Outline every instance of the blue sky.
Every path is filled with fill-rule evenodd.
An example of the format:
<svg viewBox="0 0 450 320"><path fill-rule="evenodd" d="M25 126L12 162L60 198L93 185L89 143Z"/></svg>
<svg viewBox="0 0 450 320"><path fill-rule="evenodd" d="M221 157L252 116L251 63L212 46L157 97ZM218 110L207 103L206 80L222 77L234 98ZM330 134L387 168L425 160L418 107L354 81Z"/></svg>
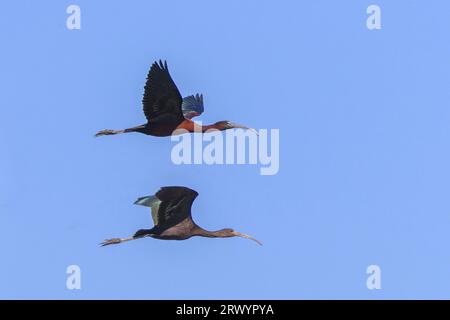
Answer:
<svg viewBox="0 0 450 320"><path fill-rule="evenodd" d="M0 229L1 235L0 298L115 299L188 299L417 298L450 298L450 204L448 195L450 184L450 115L449 102L450 56L448 1L196 1L19 1L4 2L0 15L1 63L0 128ZM202 92L205 98L205 112L201 118L205 124L227 119L259 128L280 129L280 170L276 176L260 176L258 167L250 165L176 166L170 161L171 138L157 138L134 134L94 139L93 134L100 129L128 127L144 123L141 102L145 77L152 61L166 58L174 79L183 95ZM148 210L132 204L137 197L154 193L162 185L186 185L200 192L192 208L195 221L209 230L231 227L262 240L264 247L243 239L213 239L195 238L185 241L142 240L101 249L97 244L105 238L130 235L138 229L151 226ZM372 3L381 6L382 30L371 31L366 28L366 7ZM66 267L73 264L81 266L82 290L66 289ZM366 268L374 263L382 269L381 290L366 289ZM71 4L80 5L82 30L66 29L66 7Z"/></svg>

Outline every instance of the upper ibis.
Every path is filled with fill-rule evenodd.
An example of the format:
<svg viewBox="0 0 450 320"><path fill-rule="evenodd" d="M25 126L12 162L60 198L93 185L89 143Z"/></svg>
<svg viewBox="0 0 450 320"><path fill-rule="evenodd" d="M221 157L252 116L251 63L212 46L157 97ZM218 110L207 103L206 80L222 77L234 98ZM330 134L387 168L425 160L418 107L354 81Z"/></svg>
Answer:
<svg viewBox="0 0 450 320"><path fill-rule="evenodd" d="M165 240L184 240L196 236L212 238L219 238L240 237L250 239L261 245L261 242L251 236L241 233L229 228L222 229L217 231L209 231L202 228L193 221L191 214L191 207L198 194L197 192L186 187L170 186L172 187L162 187L155 195L138 198L134 204L150 207L154 226L150 229L139 229L133 236L125 238L116 238L108 239L101 243L102 246L117 244L146 237Z"/></svg>
<svg viewBox="0 0 450 320"><path fill-rule="evenodd" d="M114 130L108 129L97 132L96 136L111 135L124 133L137 132L149 135L161 137L169 136L175 134L183 133L181 129L191 132L204 132L208 130L225 130L234 128L251 129L245 126L236 124L229 121L220 121L210 125L200 126L190 119L204 112L203 98L202 94L191 95L184 98L181 95L170 75L166 61L161 61L153 63L147 76L142 103L145 116L147 119L147 123L139 126L121 130Z"/></svg>

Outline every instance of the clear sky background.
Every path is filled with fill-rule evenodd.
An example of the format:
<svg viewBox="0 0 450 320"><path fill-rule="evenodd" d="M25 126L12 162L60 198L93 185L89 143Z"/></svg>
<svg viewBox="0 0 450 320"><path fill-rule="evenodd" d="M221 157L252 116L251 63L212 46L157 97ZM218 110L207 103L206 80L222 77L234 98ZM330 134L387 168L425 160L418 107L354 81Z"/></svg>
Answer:
<svg viewBox="0 0 450 320"><path fill-rule="evenodd" d="M255 1L26 1L3 2L0 14L0 153L0 298L55 298L200 299L401 298L450 298L450 107L450 82L449 1ZM146 123L140 105L145 78L152 61L162 58L168 61L171 74L183 95L201 92L205 95L205 112L200 119L207 123L228 119L258 128L280 128L280 172L274 176L261 176L257 165L176 166L170 161L171 139L132 134L94 139L94 132L107 128L123 128ZM137 229L151 227L149 210L132 204L137 197L152 194L162 185L186 185L200 192L192 210L196 223L211 230L229 227L253 235L264 243L262 247L242 238L224 239L195 238L185 241L163 241L148 239L102 248L97 244L105 238L132 235ZM382 9L382 30L371 31L366 28L366 7L377 3ZM72 3L81 6L82 30L66 29L66 7ZM381 266L381 290L366 289L366 267L373 264ZM82 290L66 289L67 265L80 265Z"/></svg>

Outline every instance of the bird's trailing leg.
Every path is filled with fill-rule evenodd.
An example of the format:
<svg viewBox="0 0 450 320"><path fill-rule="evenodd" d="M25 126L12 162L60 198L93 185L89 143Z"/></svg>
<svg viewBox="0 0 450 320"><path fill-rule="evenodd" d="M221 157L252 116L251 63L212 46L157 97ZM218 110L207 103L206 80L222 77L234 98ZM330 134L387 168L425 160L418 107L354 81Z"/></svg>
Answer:
<svg viewBox="0 0 450 320"><path fill-rule="evenodd" d="M122 243L128 241L135 240L135 238L134 237L130 237L128 238L118 238L106 239L101 243L100 244L101 246L105 246L109 245Z"/></svg>
<svg viewBox="0 0 450 320"><path fill-rule="evenodd" d="M125 238L117 238L107 239L100 243L101 246L105 246L114 244L118 244L129 241L134 240L136 240L150 235L135 236L136 236Z"/></svg>
<svg viewBox="0 0 450 320"><path fill-rule="evenodd" d="M145 133L146 129L146 125L144 124L145 125L141 125L134 127L126 129L118 130L114 130L108 129L102 130L96 133L95 137L97 137L107 135L114 135L118 134L134 132L138 132Z"/></svg>
<svg viewBox="0 0 450 320"><path fill-rule="evenodd" d="M106 130L102 130L96 133L95 136L96 137L107 135L113 135L118 134L125 133L125 130L118 130L104 129Z"/></svg>

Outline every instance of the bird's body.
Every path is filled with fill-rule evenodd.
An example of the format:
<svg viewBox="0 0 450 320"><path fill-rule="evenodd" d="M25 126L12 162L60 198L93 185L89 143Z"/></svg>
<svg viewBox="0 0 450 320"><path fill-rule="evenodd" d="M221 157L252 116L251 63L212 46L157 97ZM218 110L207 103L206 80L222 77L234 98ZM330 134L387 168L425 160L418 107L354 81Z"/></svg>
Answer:
<svg viewBox="0 0 450 320"><path fill-rule="evenodd" d="M203 95L196 94L183 98L172 79L168 70L167 63L159 61L159 63L153 63L147 77L142 103L144 113L147 119L147 123L139 126L121 130L114 130L108 129L97 132L96 136L111 135L124 133L137 132L152 136L163 137L175 134L186 132L193 132L197 131L204 132L211 129L218 130L225 130L235 128L250 129L250 128L227 121L220 121L210 125L200 126L196 127L195 122L191 120L193 117L198 116L204 111L203 100ZM177 132L176 129L184 129Z"/></svg>
<svg viewBox="0 0 450 320"><path fill-rule="evenodd" d="M103 246L107 245L116 244L145 237L150 237L163 240L185 240L195 236L199 236L213 238L223 238L239 236L253 240L260 244L259 241L249 236L228 228L215 231L208 231L198 226L193 220L191 214L191 205L199 193L186 187L162 187L155 195L140 198L134 203L145 206L150 207L153 221L155 226L150 229L139 229L132 237L126 238L116 238L105 240L102 244Z"/></svg>

